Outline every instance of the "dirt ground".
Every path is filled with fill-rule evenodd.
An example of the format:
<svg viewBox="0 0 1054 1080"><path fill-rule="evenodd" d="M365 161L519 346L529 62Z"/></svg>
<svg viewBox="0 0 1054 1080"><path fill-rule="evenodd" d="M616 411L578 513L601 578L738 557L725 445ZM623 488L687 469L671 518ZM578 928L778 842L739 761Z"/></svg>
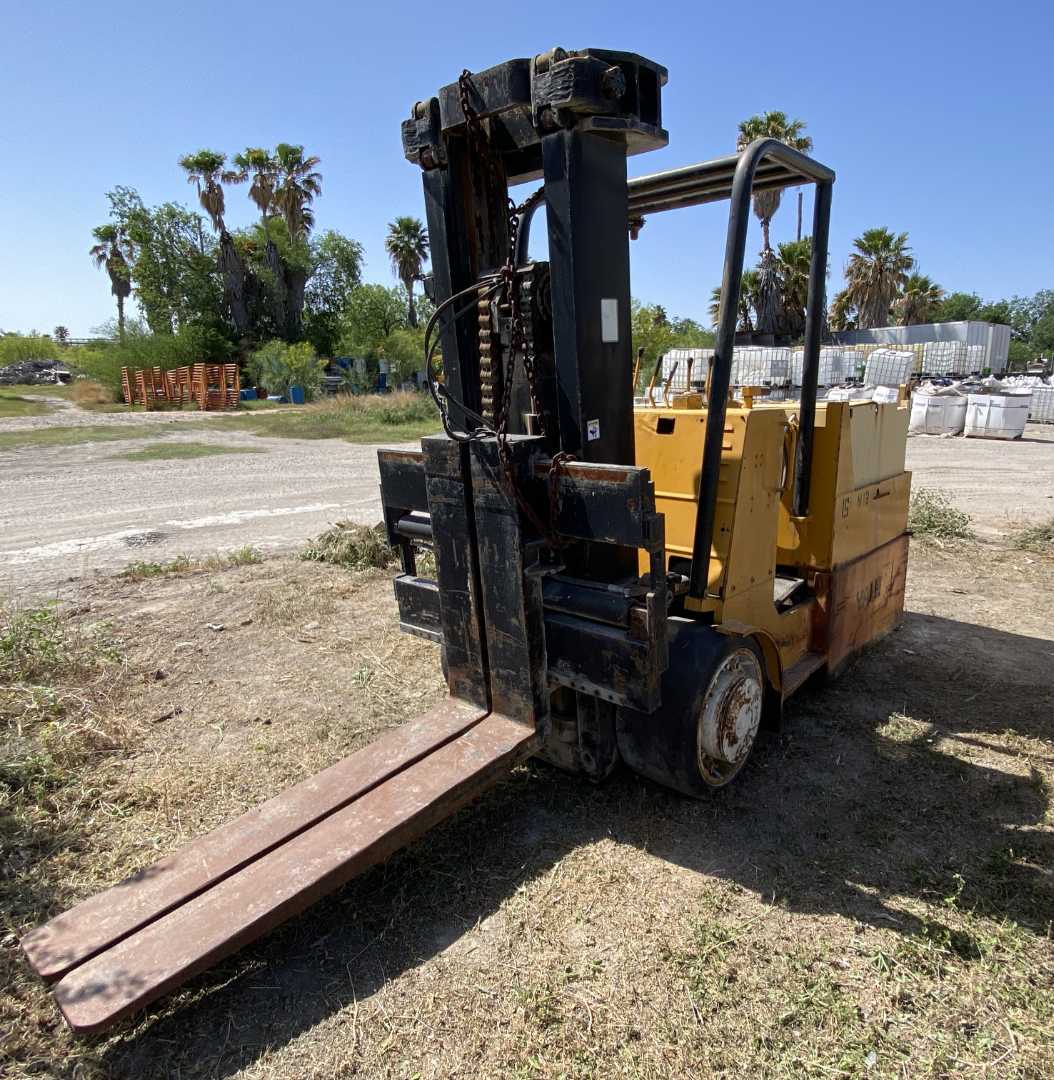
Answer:
<svg viewBox="0 0 1054 1080"><path fill-rule="evenodd" d="M761 747L731 790L693 803L624 772L597 787L533 761L433 833L107 1038L73 1039L19 957L15 934L418 714L443 693L434 645L399 634L386 573L357 574L289 559L137 582L99 578L80 585L72 617L81 628L102 631L126 660L115 707L124 721L122 743L83 771L72 794L59 795L3 866L13 903L2 948L0 1072L7 1076L323 1078L372 1077L1051 1076L1054 1072L1054 817L1053 560L985 543L941 549L914 544L905 624L832 684L805 690L791 705L784 732Z"/></svg>
<svg viewBox="0 0 1054 1080"><path fill-rule="evenodd" d="M0 594L26 600L42 595L64 598L77 590L69 583L95 573L110 573L136 561L164 562L186 554L192 558L250 546L269 553L294 550L337 520L373 525L381 516L375 446L353 444L336 439L316 440L263 438L225 425L222 414L182 413L89 413L53 398L54 412L44 416L0 421L0 432L37 431L49 427L128 427L132 438L56 446L27 446L0 451ZM124 455L161 442L166 446L197 444L235 451L199 459L128 460ZM157 430L157 436L142 437L143 428Z"/></svg>

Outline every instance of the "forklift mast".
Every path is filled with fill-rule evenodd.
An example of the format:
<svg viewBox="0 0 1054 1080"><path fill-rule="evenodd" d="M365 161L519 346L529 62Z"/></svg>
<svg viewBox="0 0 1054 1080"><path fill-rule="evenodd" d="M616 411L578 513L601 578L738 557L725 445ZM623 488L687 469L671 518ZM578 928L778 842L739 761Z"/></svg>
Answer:
<svg viewBox="0 0 1054 1080"><path fill-rule="evenodd" d="M534 725L543 743L550 732L550 705L576 719L586 711L611 749L589 765L604 773L614 762L614 707L656 708L666 659L666 588L662 523L647 470L635 467L630 315L628 155L665 146L660 107L666 69L634 54L591 49L574 52L555 50L461 77L415 107L401 128L405 155L421 167L433 266L428 291L437 308L425 334L429 358L441 347L443 382L429 374L447 433L423 440L421 453L380 452L380 470L387 537L401 552L404 572L395 581L402 627L441 643L452 695ZM533 213L545 205L549 260L529 262L528 245ZM423 540L435 547L436 581L417 576L414 548ZM518 206L509 196L510 187L536 180L542 184ZM647 553L648 573L638 573L641 548Z"/></svg>

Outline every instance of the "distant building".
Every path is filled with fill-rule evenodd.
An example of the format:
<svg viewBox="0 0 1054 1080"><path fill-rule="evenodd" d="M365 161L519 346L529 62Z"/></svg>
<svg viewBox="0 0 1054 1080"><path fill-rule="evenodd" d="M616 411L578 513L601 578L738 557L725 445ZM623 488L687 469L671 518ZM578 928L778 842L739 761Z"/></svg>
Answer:
<svg viewBox="0 0 1054 1080"><path fill-rule="evenodd" d="M844 331L834 331L831 335L835 343L845 345L887 344L896 345L916 345L941 341L961 342L969 346L981 346L984 350L984 367L990 368L993 374L1001 374L1007 370L1010 338L1010 326L978 321L956 321Z"/></svg>

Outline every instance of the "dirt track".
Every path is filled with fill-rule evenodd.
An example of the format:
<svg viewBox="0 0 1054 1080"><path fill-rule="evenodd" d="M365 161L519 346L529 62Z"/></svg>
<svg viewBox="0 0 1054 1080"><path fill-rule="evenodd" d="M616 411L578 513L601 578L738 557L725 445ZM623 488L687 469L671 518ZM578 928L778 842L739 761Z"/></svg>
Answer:
<svg viewBox="0 0 1054 1080"><path fill-rule="evenodd" d="M206 423L190 425L177 417L196 414L137 415L84 414L65 409L54 417L0 423L0 431L55 425L67 426L89 415L92 424L156 423L166 445L194 442L254 451L191 459L128 461L118 457L159 440L135 439L0 451L0 595L62 594L70 582L98 572L110 573L133 561L167 562L179 555L206 556L252 544L265 552L294 549L335 521L345 519L371 524L381 519L375 447L334 440L314 441L263 438L227 429L212 431Z"/></svg>
<svg viewBox="0 0 1054 1080"><path fill-rule="evenodd" d="M338 519L373 524L380 518L375 446L350 444L339 440L272 439L211 427L199 414L90 414L63 404L47 416L0 422L0 432L76 425L155 424L167 443L196 442L260 451L194 459L127 461L117 457L153 441L140 439L0 451L0 595L61 595L72 579L114 571L133 561L164 562L182 554L201 557L249 545L267 552L291 551ZM1054 516L1054 426L1030 424L1025 441L1013 442L915 437L908 441L907 462L916 486L940 487L973 516L980 535L995 538L1028 521Z"/></svg>

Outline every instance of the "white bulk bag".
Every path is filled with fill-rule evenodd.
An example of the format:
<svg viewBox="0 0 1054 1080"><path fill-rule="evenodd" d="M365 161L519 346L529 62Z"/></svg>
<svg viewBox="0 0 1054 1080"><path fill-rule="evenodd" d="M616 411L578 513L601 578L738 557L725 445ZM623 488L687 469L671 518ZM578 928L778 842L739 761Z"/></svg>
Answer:
<svg viewBox="0 0 1054 1080"><path fill-rule="evenodd" d="M956 435L964 431L968 398L957 394L939 394L916 390L912 395L912 403L909 425L909 434Z"/></svg>
<svg viewBox="0 0 1054 1080"><path fill-rule="evenodd" d="M1031 394L969 394L965 423L965 437L983 437L1003 439L1016 439L1022 436L1027 423Z"/></svg>

